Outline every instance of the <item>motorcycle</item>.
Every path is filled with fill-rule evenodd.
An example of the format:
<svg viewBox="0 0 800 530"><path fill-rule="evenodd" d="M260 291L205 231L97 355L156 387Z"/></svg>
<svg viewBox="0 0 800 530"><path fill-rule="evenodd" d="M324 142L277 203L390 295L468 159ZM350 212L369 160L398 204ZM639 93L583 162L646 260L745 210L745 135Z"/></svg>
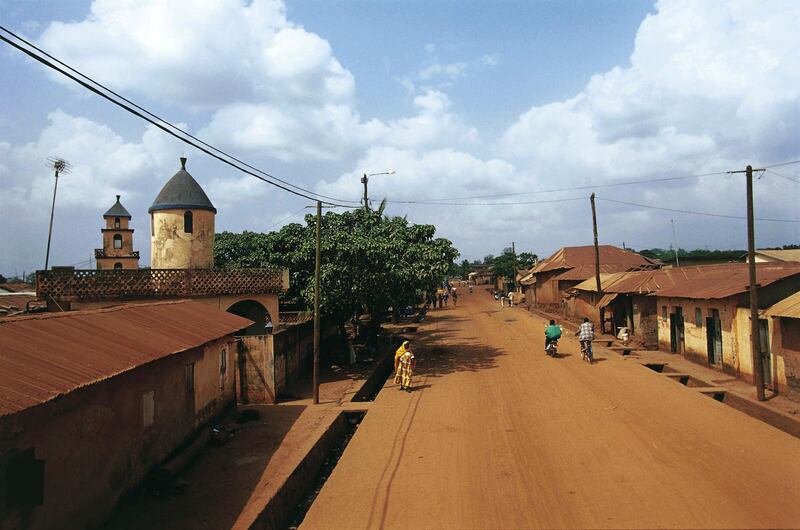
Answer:
<svg viewBox="0 0 800 530"><path fill-rule="evenodd" d="M558 344L558 340L553 340L547 345L546 350L546 354L549 356L553 357L557 357L558 355L558 350L557 352Z"/></svg>

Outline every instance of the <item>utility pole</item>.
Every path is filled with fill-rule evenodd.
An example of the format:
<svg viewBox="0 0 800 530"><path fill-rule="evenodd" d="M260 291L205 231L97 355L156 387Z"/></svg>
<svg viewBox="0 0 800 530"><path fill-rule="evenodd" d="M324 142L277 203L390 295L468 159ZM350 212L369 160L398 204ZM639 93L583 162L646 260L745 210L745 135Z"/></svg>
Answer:
<svg viewBox="0 0 800 530"><path fill-rule="evenodd" d="M361 182L363 183L364 189L363 201L365 210L369 210L368 201L368 177L366 173L362 176Z"/></svg>
<svg viewBox="0 0 800 530"><path fill-rule="evenodd" d="M749 289L751 321L751 342L753 373L753 383L756 388L757 397L758 401L765 401L765 397L763 365L760 349L760 333L758 315L757 280L755 258L754 213L753 200L753 167L749 164L744 171L732 171L728 173L746 173L747 221L748 243ZM754 171L764 171L762 168Z"/></svg>
<svg viewBox="0 0 800 530"><path fill-rule="evenodd" d="M513 274L514 290L517 291L518 289L517 282L517 278L516 280L518 270L517 263L517 257L515 249L515 242L512 241L512 252L514 259Z"/></svg>
<svg viewBox="0 0 800 530"><path fill-rule="evenodd" d="M671 218L671 223L673 235L673 246L675 255L676 263L676 268L680 266L679 263L679 257L677 240L675 227L673 218L672 220Z"/></svg>
<svg viewBox="0 0 800 530"><path fill-rule="evenodd" d="M317 201L316 232L316 250L314 296L314 320L313 343L313 373L312 377L313 391L313 404L319 404L319 368L320 346L320 304L319 300L320 292L321 243L321 225L322 217L321 215L322 205L321 201Z"/></svg>
<svg viewBox="0 0 800 530"><path fill-rule="evenodd" d="M593 192L590 197L592 213L594 241L595 259L595 271L596 287L599 297L602 297L602 292L600 274L600 262L599 253L598 234L596 217L595 196Z"/></svg>
<svg viewBox="0 0 800 530"><path fill-rule="evenodd" d="M54 217L54 210L56 199L58 179L60 173L69 173L71 166L70 164L61 158L49 157L48 160L48 166L54 170L55 174L55 181L53 199L51 209L51 213L49 226L45 265L44 270L47 270L49 265L49 257L51 242L53 221Z"/></svg>

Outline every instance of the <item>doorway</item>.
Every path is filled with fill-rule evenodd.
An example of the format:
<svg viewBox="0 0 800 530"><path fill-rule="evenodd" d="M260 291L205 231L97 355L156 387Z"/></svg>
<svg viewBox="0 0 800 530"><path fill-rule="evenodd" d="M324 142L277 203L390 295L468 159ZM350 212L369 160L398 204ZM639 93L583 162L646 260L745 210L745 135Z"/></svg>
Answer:
<svg viewBox="0 0 800 530"><path fill-rule="evenodd" d="M683 355L685 352L685 347L684 324L682 307L673 307L674 312L670 313L670 334L671 352Z"/></svg>
<svg viewBox="0 0 800 530"><path fill-rule="evenodd" d="M718 366L722 364L722 337L721 322L718 309L710 309L710 316L706 317L707 339L707 351L709 364Z"/></svg>

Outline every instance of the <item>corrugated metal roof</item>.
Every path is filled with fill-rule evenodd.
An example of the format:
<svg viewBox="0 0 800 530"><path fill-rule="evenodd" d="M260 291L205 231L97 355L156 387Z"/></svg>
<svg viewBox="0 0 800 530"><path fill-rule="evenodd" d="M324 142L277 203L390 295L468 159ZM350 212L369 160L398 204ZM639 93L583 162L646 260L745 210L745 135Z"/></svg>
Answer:
<svg viewBox="0 0 800 530"><path fill-rule="evenodd" d="M125 305L99 310L41 314L0 319L0 416L14 413L90 384L103 380L154 360L193 348L242 329L253 323L249 320L217 309L212 306L194 301L182 300L147 304Z"/></svg>
<svg viewBox="0 0 800 530"><path fill-rule="evenodd" d="M598 302L596 306L600 308L603 308L609 305L620 293L611 293L609 294L604 294Z"/></svg>
<svg viewBox="0 0 800 530"><path fill-rule="evenodd" d="M781 261L785 261L800 262L800 249L771 250L756 250L756 254Z"/></svg>
<svg viewBox="0 0 800 530"><path fill-rule="evenodd" d="M556 280L585 280L588 278L594 278L595 274L595 266L593 262L592 264L585 264L574 267L555 277ZM605 273L606 274L626 271L633 267L627 264L625 264L601 263L600 269L601 275Z"/></svg>
<svg viewBox="0 0 800 530"><path fill-rule="evenodd" d="M591 266L593 271L595 257L593 246L580 246L578 247L563 247L552 255L538 264L533 270L533 274L564 268L573 268L586 265ZM610 245L600 245L598 250L602 269L602 265L626 265L625 270L633 267L654 264L649 259L636 253Z"/></svg>
<svg viewBox="0 0 800 530"><path fill-rule="evenodd" d="M800 291L788 297L772 306L764 313L766 316L781 317L800 318Z"/></svg>
<svg viewBox="0 0 800 530"><path fill-rule="evenodd" d="M686 267L605 275L601 275L601 285L603 292L612 292L634 294L650 294L667 297L706 299L721 299L747 291L749 287L749 276L748 263L727 263L722 264ZM800 273L800 263L783 262L781 263L757 263L756 268L757 282L761 287ZM594 279L589 279L574 287L578 290L594 292L596 288Z"/></svg>
<svg viewBox="0 0 800 530"><path fill-rule="evenodd" d="M16 293L23 292L28 292L35 291L34 285L27 283L0 283L0 291L12 292Z"/></svg>

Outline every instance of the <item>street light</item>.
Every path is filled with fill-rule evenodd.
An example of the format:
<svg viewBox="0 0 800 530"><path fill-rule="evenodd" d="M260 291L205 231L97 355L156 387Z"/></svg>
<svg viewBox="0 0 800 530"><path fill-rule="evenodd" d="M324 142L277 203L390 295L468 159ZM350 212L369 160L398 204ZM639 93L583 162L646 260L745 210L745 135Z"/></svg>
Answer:
<svg viewBox="0 0 800 530"><path fill-rule="evenodd" d="M46 258L44 270L48 270L49 260L49 256L51 241L54 213L54 209L56 198L58 179L60 173L66 174L70 172L72 166L70 163L60 158L54 157L48 157L48 167L54 170L55 180L53 200L52 202L46 254Z"/></svg>
<svg viewBox="0 0 800 530"><path fill-rule="evenodd" d="M390 175L395 174L395 170L390 170L382 172L369 174L364 174L361 180L364 186L364 194L363 201L365 209L369 209L368 194L368 178L372 176L383 175Z"/></svg>

